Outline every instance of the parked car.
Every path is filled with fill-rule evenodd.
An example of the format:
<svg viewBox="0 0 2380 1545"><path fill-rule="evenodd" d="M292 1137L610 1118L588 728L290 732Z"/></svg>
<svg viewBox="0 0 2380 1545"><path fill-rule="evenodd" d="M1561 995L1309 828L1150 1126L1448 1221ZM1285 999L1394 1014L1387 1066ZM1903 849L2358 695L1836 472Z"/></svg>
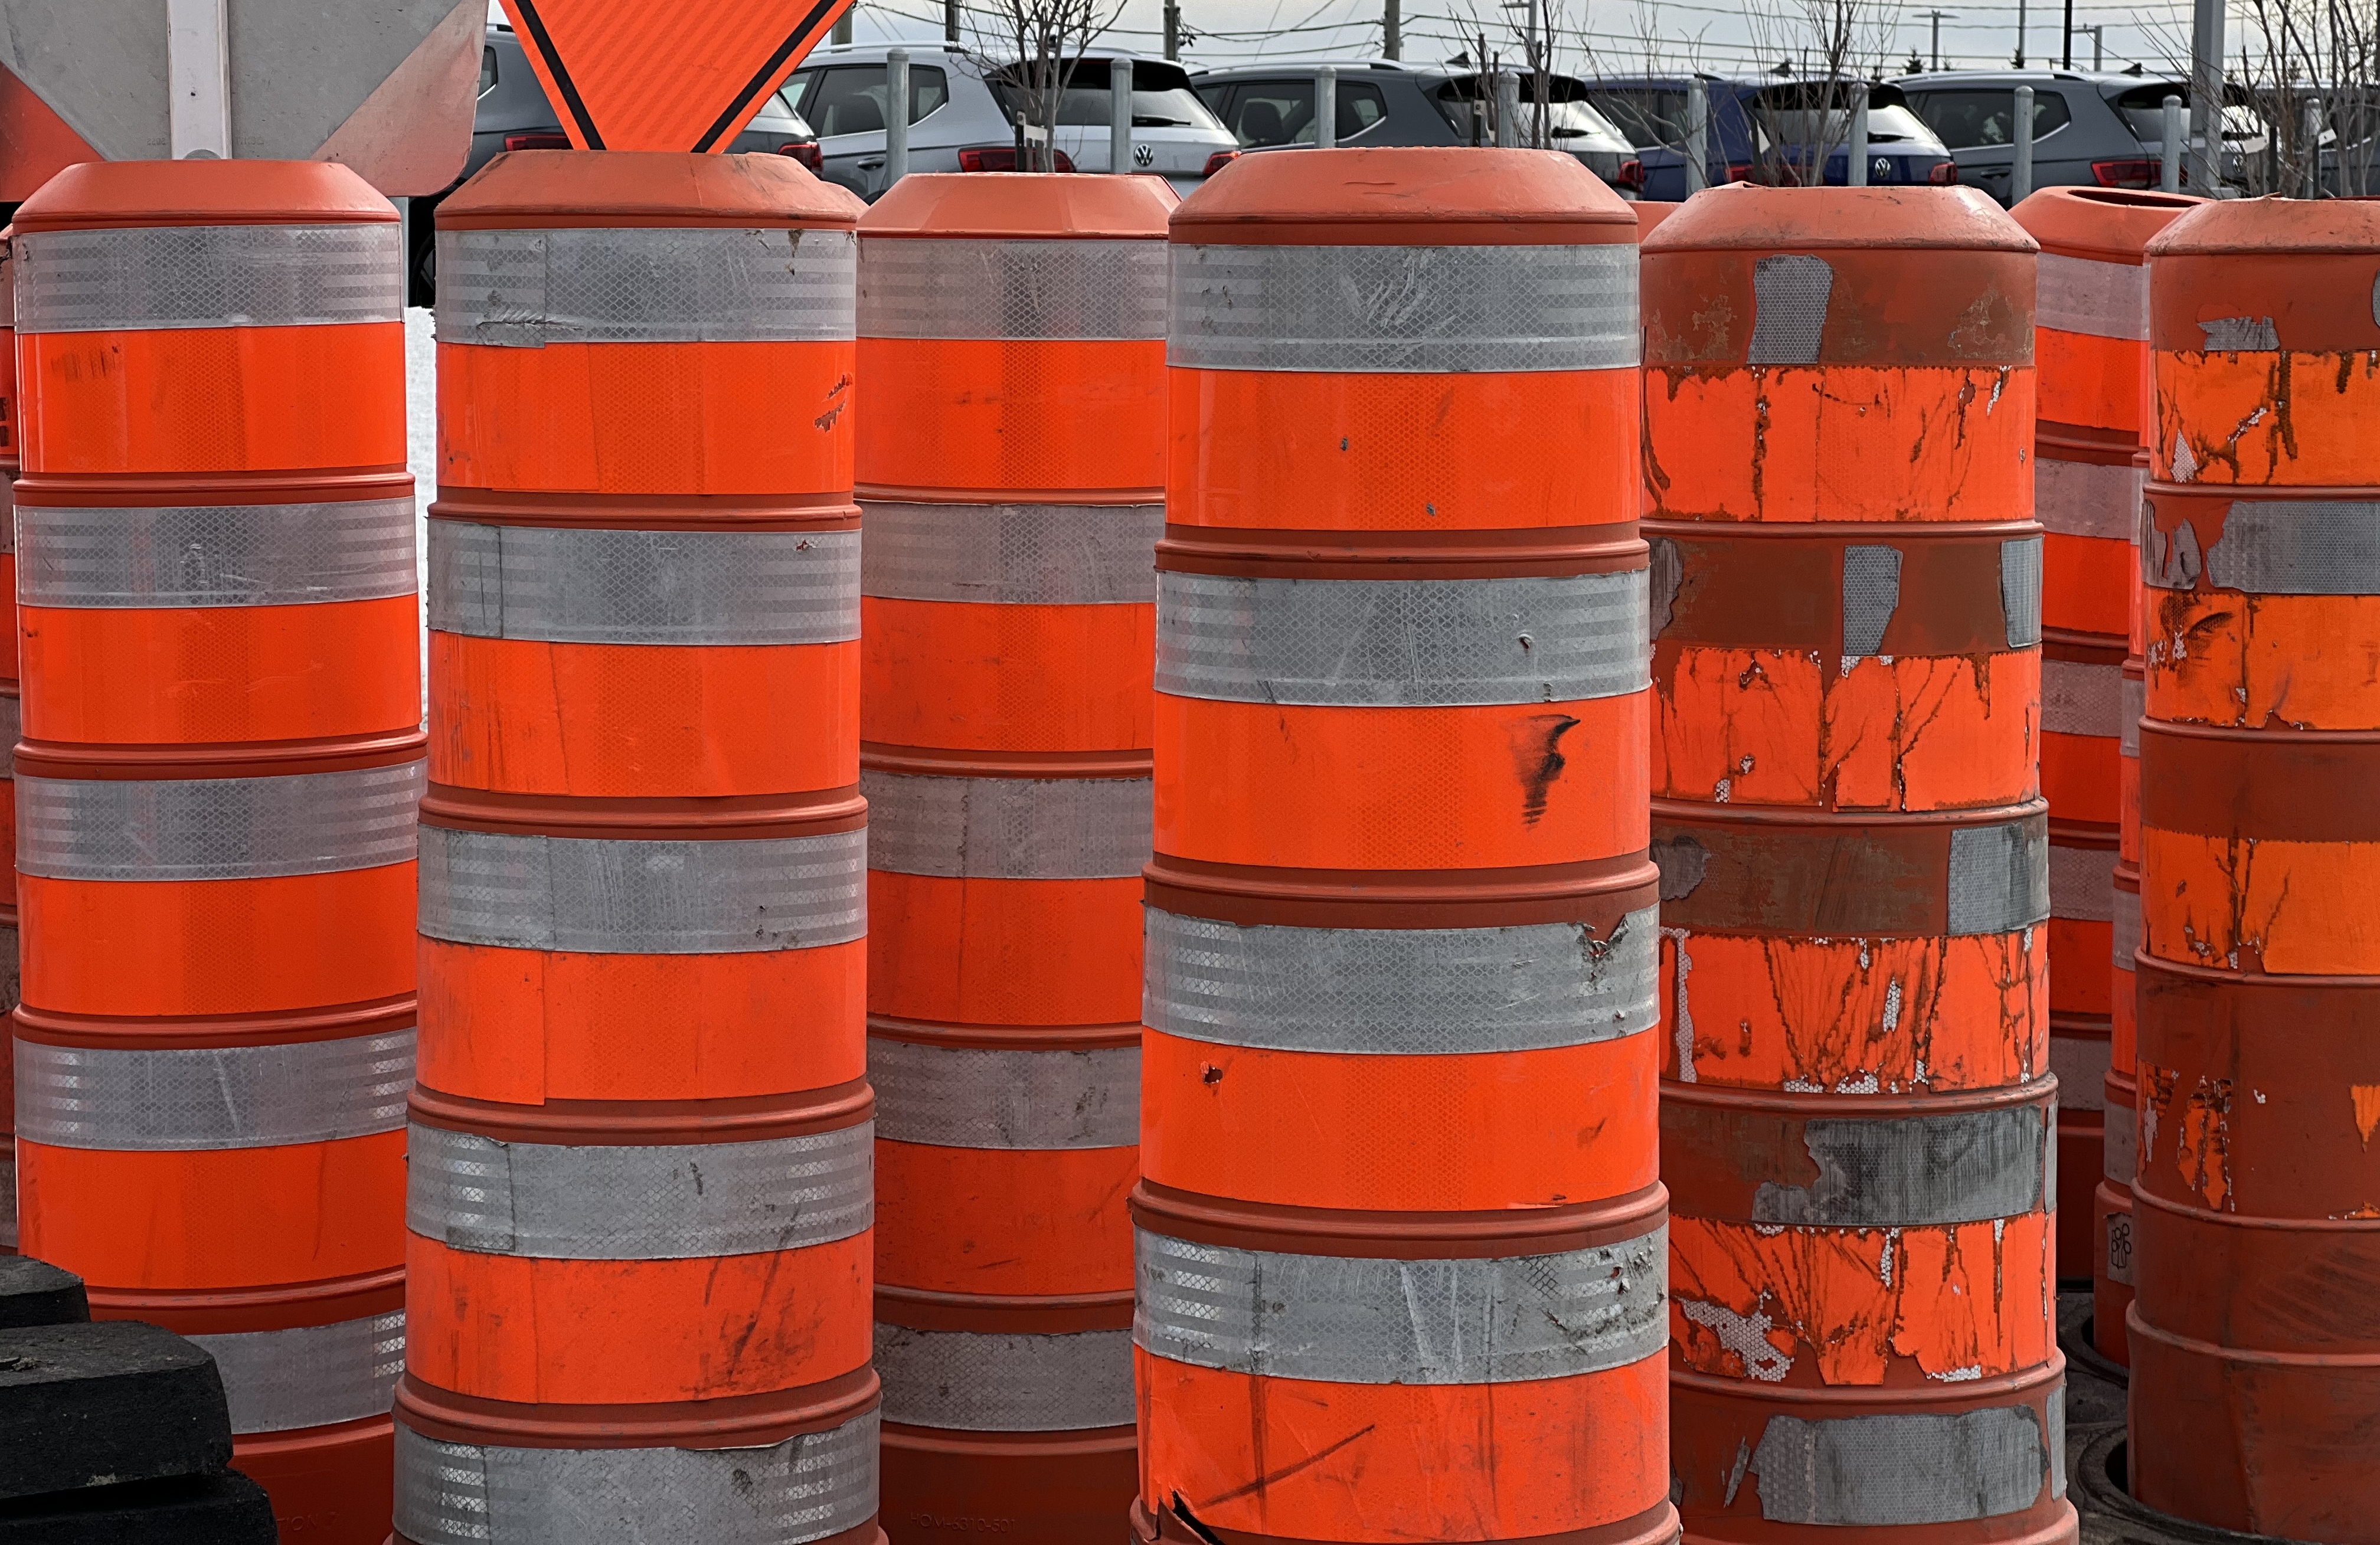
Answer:
<svg viewBox="0 0 2380 1545"><path fill-rule="evenodd" d="M1914 109L1957 157L1962 180L1983 187L2005 204L2010 200L2014 158L2015 88L2028 85L2034 89L2034 187L2077 186L2141 189L2157 187L2161 176L2164 97L2178 95L2188 108L2189 81L2134 73L1996 69L1914 74L1896 80ZM2240 179L2242 154L2262 153L2264 127L2245 102L2226 106L2223 170L2227 183Z"/></svg>
<svg viewBox="0 0 2380 1545"><path fill-rule="evenodd" d="M1475 144L1488 141L1482 98L1493 94L1480 73L1451 66L1415 66L1384 61L1338 63L1334 123L1337 144L1349 146ZM1245 152L1313 146L1316 140L1316 71L1321 62L1282 66L1251 66L1199 73L1192 78L1197 91ZM1553 75L1548 94L1551 146L1575 155L1608 183L1622 187L1634 151L1626 139L1588 103L1585 85L1573 78ZM1536 78L1524 72L1521 78L1524 121L1532 121Z"/></svg>
<svg viewBox="0 0 2380 1545"><path fill-rule="evenodd" d="M1173 61L1121 54L1110 57L1086 56L1076 60L1065 80L1057 115L1055 141L1079 172L1111 172L1112 102L1111 85L1113 59L1129 57L1132 66L1133 170L1164 175L1185 196L1236 150L1235 140L1194 89L1193 78ZM1025 74L1014 65L993 75L992 84L1013 118L1023 112Z"/></svg>
<svg viewBox="0 0 2380 1545"><path fill-rule="evenodd" d="M1667 202L1684 199L1691 192L1686 173L1688 107L1693 82L1701 79L1708 95L1706 185L1742 180L1787 185L1848 183L1850 121L1856 91L1865 89L1868 101L1868 183L1878 186L1941 185L1958 181L1959 164L1933 131L1912 112L1898 86L1873 81L1746 79L1706 76L1602 77L1586 82L1587 98L1632 140L1642 165L1642 198Z"/></svg>

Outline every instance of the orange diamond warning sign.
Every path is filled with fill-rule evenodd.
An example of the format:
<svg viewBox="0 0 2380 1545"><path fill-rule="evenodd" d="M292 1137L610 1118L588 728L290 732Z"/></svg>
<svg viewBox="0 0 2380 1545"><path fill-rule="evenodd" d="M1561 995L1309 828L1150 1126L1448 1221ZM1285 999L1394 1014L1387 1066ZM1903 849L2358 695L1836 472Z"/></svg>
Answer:
<svg viewBox="0 0 2380 1545"><path fill-rule="evenodd" d="M715 152L732 141L769 96L831 29L854 0L707 0L695 7L658 5L651 0L501 0L574 145L583 149Z"/></svg>

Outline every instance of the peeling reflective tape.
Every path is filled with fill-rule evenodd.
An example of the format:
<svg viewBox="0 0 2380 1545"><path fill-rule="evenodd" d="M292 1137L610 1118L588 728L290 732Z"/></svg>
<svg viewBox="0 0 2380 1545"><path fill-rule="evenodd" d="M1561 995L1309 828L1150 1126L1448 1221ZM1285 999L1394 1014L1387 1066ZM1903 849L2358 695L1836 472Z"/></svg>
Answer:
<svg viewBox="0 0 2380 1545"><path fill-rule="evenodd" d="M922 875L1014 879L1125 878L1137 875L1152 853L1152 780L1148 779L1023 779L927 777L863 769L860 786L869 804L869 862L874 870Z"/></svg>
<svg viewBox="0 0 2380 1545"><path fill-rule="evenodd" d="M18 233L11 240L16 278L16 328L19 334L241 327L277 327L397 322L402 318L405 263L400 224L392 221L368 223L162 226Z"/></svg>
<svg viewBox="0 0 2380 1545"><path fill-rule="evenodd" d="M1341 1055L1442 1056L1548 1049L1615 1040L1650 1029L1658 1020L1658 932L1657 908L1631 911L1604 937L1580 922L1483 928L1388 930L1253 926L1172 913L1147 906L1144 1022L1158 1032L1208 1044Z"/></svg>
<svg viewBox="0 0 2380 1545"><path fill-rule="evenodd" d="M1201 699L1285 705L1408 707L1563 702L1623 695L1650 686L1647 574L1635 571L1563 578L1344 581L1241 577L1171 572L1159 574L1155 684L1158 692Z"/></svg>
<svg viewBox="0 0 2380 1545"><path fill-rule="evenodd" d="M2120 1105L2108 1105L2103 1138L2103 1176L2120 1188L2133 1184L2137 1169L2138 1141L2136 1110ZM2129 1276L2119 1280L2129 1282Z"/></svg>
<svg viewBox="0 0 2380 1545"><path fill-rule="evenodd" d="M392 1408L395 1387L405 1363L406 1314L401 1310L324 1325L242 1333L191 1334L187 1338L207 1350L216 1360L227 1399L233 1433L241 1435L319 1427L384 1415Z"/></svg>
<svg viewBox="0 0 2380 1545"><path fill-rule="evenodd" d="M2109 465L2034 458L2036 518L2053 535L2131 542L2133 538L2145 487L2146 469L2133 464Z"/></svg>
<svg viewBox="0 0 2380 1545"><path fill-rule="evenodd" d="M395 1430L395 1529L414 1545L586 1545L591 1540L700 1541L700 1545L796 1545L859 1528L879 1514L880 1414L873 1409L836 1428L795 1436L767 1447L710 1449L614 1448L582 1450L453 1444L425 1438L398 1421Z"/></svg>
<svg viewBox="0 0 2380 1545"><path fill-rule="evenodd" d="M2208 353L2277 352L2280 346L2272 319L2240 317L2203 321L2197 324L2204 336L2203 351Z"/></svg>
<svg viewBox="0 0 2380 1545"><path fill-rule="evenodd" d="M438 520L429 523L429 625L434 630L472 636L595 645L672 646L819 645L858 639L861 535L858 531L781 532L660 531L480 525Z"/></svg>
<svg viewBox="0 0 2380 1545"><path fill-rule="evenodd" d="M2113 938L2112 963L2116 969L2129 972L2135 969L2136 957L2143 940L2143 920L2137 891L2115 890L2110 908Z"/></svg>
<svg viewBox="0 0 2380 1545"><path fill-rule="evenodd" d="M2031 1508L2052 1479L2053 1454L2063 1445L2063 1429L2045 1435L2040 1415L2029 1406L2002 1406L1949 1415L1874 1415L1816 1421L1787 1417L1770 1417L1748 1467L1756 1479L1762 1516L1766 1521L1856 1527L1935 1524L1997 1517Z"/></svg>
<svg viewBox="0 0 2380 1545"><path fill-rule="evenodd" d="M1634 368L1640 361L1636 248L1633 244L1462 247L1172 245L1169 365L1188 368L1312 372L1511 372Z"/></svg>
<svg viewBox="0 0 2380 1545"><path fill-rule="evenodd" d="M2119 664L2046 658L2042 662L2042 729L2048 732L2099 738L2116 738L2120 732L2124 680Z"/></svg>
<svg viewBox="0 0 2380 1545"><path fill-rule="evenodd" d="M2052 917L2082 922L2112 922L2115 908L2111 854L2104 849L2062 847L2053 843L2046 851Z"/></svg>
<svg viewBox="0 0 2380 1545"><path fill-rule="evenodd" d="M1954 936L2015 932L2046 922L2050 915L2046 828L2044 823L2022 820L1985 827L1954 828L1950 835L1948 876L1948 932Z"/></svg>
<svg viewBox="0 0 2380 1545"><path fill-rule="evenodd" d="M1183 1240L1135 1227L1135 1345L1152 1355L1199 1368L1269 1378L1358 1384L1457 1385L1570 1378L1627 1366L1662 1354L1667 1343L1667 1231L1665 1225L1636 1238L1576 1250L1499 1259L1384 1260L1267 1252Z"/></svg>
<svg viewBox="0 0 2380 1545"><path fill-rule="evenodd" d="M2106 1109L2104 1080L2112 1064L2112 1044L2106 1036L2065 1036L2053 1033L2049 1048L2050 1069L2058 1079L2058 1106L2061 1112L2074 1110L2099 1111Z"/></svg>
<svg viewBox="0 0 2380 1545"><path fill-rule="evenodd" d="M1132 1333L1122 1329L1085 1331L1061 1334L988 1334L922 1330L879 1322L874 1328L874 1364L883 1384L882 1419L926 1429L979 1431L1059 1431L1131 1426L1135 1421Z"/></svg>
<svg viewBox="0 0 2380 1545"><path fill-rule="evenodd" d="M246 879L348 872L409 862L415 857L415 821L424 779L423 762L281 777L148 780L74 780L24 775L18 778L18 869L23 874L58 880L171 882Z"/></svg>
<svg viewBox="0 0 2380 1545"><path fill-rule="evenodd" d="M1123 505L954 504L862 501L865 538L861 587L863 595L879 598L1015 605L1152 604L1155 598L1154 547L1164 532L1165 506L1160 503Z"/></svg>
<svg viewBox="0 0 2380 1545"><path fill-rule="evenodd" d="M0 1244L14 1251L18 1242L16 1194L17 1189L14 1140L0 1143Z"/></svg>
<svg viewBox="0 0 2380 1545"><path fill-rule="evenodd" d="M428 936L462 944L601 954L701 954L762 952L842 944L866 936L866 832L861 830L803 838L689 841L565 838L490 833L426 826L421 828L420 931Z"/></svg>
<svg viewBox="0 0 2380 1545"><path fill-rule="evenodd" d="M652 1146L573 1146L511 1142L415 1123L409 1129L407 1221L410 1232L462 1251L537 1259L606 1261L683 1260L782 1252L853 1237L872 1224L872 1128L867 1123L814 1134L748 1141Z"/></svg>
<svg viewBox="0 0 2380 1545"><path fill-rule="evenodd" d="M2003 542L2000 547L2001 591L2007 646L2013 650L2038 646L2042 641L2042 610L2044 537L2034 537Z"/></svg>
<svg viewBox="0 0 2380 1545"><path fill-rule="evenodd" d="M413 499L251 505L133 507L22 506L17 514L25 530L26 550L18 570L18 597L23 605L78 609L255 607L343 602L414 595L418 586Z"/></svg>
<svg viewBox="0 0 2380 1545"><path fill-rule="evenodd" d="M2044 252L2039 259L2035 327L2113 339L2146 342L2149 337L2148 305L2149 282L2147 267L2072 258Z"/></svg>
<svg viewBox="0 0 2380 1545"><path fill-rule="evenodd" d="M2121 755L2137 758L2140 754L2140 725L2145 715L2145 680L2125 676L2121 687L2121 716L2119 721L2119 751Z"/></svg>
<svg viewBox="0 0 2380 1545"><path fill-rule="evenodd" d="M1081 1050L1008 1049L941 1045L873 1035L868 1041L868 1075L876 1094L876 1135L880 1140L952 1148L1017 1151L1128 1148L1137 1145L1141 1056L1137 1045Z"/></svg>
<svg viewBox="0 0 2380 1545"><path fill-rule="evenodd" d="M862 235L859 246L857 322L859 335L873 339L1159 340L1165 338L1168 262L1165 242L1152 239L1024 240L876 237Z"/></svg>
<svg viewBox="0 0 2380 1545"><path fill-rule="evenodd" d="M76 1047L19 1039L15 1044L18 1136L55 1147L107 1152L204 1152L328 1142L395 1131L406 1125L406 1101L415 1077L416 1031L408 1029L337 1040L212 1048L131 1049Z"/></svg>
<svg viewBox="0 0 2380 1545"><path fill-rule="evenodd" d="M1749 365L1813 365L1818 360L1830 298L1834 272L1827 260L1809 255L1782 255L1757 260L1755 266L1755 326L1748 351Z"/></svg>
<svg viewBox="0 0 2380 1545"><path fill-rule="evenodd" d="M10 751L22 737L21 699L17 694L0 694L0 752ZM0 782L11 781L14 778L12 756L0 755ZM14 960L16 948L13 929L8 929L9 941L7 948L8 959Z"/></svg>
<svg viewBox="0 0 2380 1545"><path fill-rule="evenodd" d="M1877 655L1899 604L1902 552L1896 547L1878 545L1854 545L1844 549L1842 577L1842 652L1846 658L1866 658Z"/></svg>
<svg viewBox="0 0 2380 1545"><path fill-rule="evenodd" d="M2380 595L2380 501L2310 500L2239 500L2228 503L2212 547L2202 551L2200 529L2185 520L2169 534L2158 531L2144 510L2139 530L2143 576L2148 585L2164 589L2222 588L2261 595L2350 596Z"/></svg>
<svg viewBox="0 0 2380 1545"><path fill-rule="evenodd" d="M446 231L437 235L437 336L439 343L539 348L550 343L838 342L855 338L857 245L854 231L823 229L590 228Z"/></svg>
<svg viewBox="0 0 2380 1545"><path fill-rule="evenodd" d="M1751 1220L1756 1224L1863 1228L1937 1225L2001 1220L2041 1211L2046 1206L2048 1123L2046 1104L1883 1118L1810 1119L1803 1124L1804 1146L1819 1175L1805 1187L1764 1181L1755 1192Z"/></svg>

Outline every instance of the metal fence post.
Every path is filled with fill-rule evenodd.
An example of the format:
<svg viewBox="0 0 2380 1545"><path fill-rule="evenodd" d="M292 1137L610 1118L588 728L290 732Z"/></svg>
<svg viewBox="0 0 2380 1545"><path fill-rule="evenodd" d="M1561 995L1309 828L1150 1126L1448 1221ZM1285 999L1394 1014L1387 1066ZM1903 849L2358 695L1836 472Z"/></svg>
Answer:
<svg viewBox="0 0 2380 1545"><path fill-rule="evenodd" d="M2178 193L2180 187L2183 144L2185 131L2181 96L2168 93L2163 100L2163 127L2160 154L2161 162L2160 187L2169 193Z"/></svg>
<svg viewBox="0 0 2380 1545"><path fill-rule="evenodd" d="M1336 148L1336 132L1337 71L1334 66L1322 66L1317 69L1315 83L1315 146L1318 149Z"/></svg>
<svg viewBox="0 0 2380 1545"><path fill-rule="evenodd" d="M909 54L904 49L892 49L886 54L887 89L884 115L886 144L883 188L889 191L908 171L910 88Z"/></svg>
<svg viewBox="0 0 2380 1545"><path fill-rule="evenodd" d="M1111 61L1111 173L1121 175L1132 172L1132 145L1134 82L1134 66L1131 59L1118 58Z"/></svg>
<svg viewBox="0 0 2380 1545"><path fill-rule="evenodd" d="M2034 169L2034 91L2031 86L2018 86L2014 92L2014 159L2010 201L2012 206L2029 196L2033 189Z"/></svg>

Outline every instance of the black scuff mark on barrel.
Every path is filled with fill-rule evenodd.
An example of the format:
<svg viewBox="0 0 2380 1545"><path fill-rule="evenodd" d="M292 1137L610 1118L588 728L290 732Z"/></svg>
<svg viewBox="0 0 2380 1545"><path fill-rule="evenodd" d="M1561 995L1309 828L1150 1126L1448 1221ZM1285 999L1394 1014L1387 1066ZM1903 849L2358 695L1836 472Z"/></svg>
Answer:
<svg viewBox="0 0 2380 1545"><path fill-rule="evenodd" d="M1555 713L1531 716L1513 724L1511 734L1516 773L1524 788L1523 815L1525 825L1535 827L1547 812L1551 786L1566 769L1567 762L1559 746L1563 736L1582 721L1572 715Z"/></svg>
<svg viewBox="0 0 2380 1545"><path fill-rule="evenodd" d="M1367 1423L1362 1427L1333 1442L1288 1465L1259 1475L1250 1482L1208 1499L1208 1505L1226 1503L1265 1491L1273 1484L1318 1465L1332 1455L1373 1433L1377 1429L1378 1423ZM1178 1491L1174 1498L1174 1509L1184 1523L1198 1529L1202 1539L1214 1540L1217 1537L1195 1522Z"/></svg>

